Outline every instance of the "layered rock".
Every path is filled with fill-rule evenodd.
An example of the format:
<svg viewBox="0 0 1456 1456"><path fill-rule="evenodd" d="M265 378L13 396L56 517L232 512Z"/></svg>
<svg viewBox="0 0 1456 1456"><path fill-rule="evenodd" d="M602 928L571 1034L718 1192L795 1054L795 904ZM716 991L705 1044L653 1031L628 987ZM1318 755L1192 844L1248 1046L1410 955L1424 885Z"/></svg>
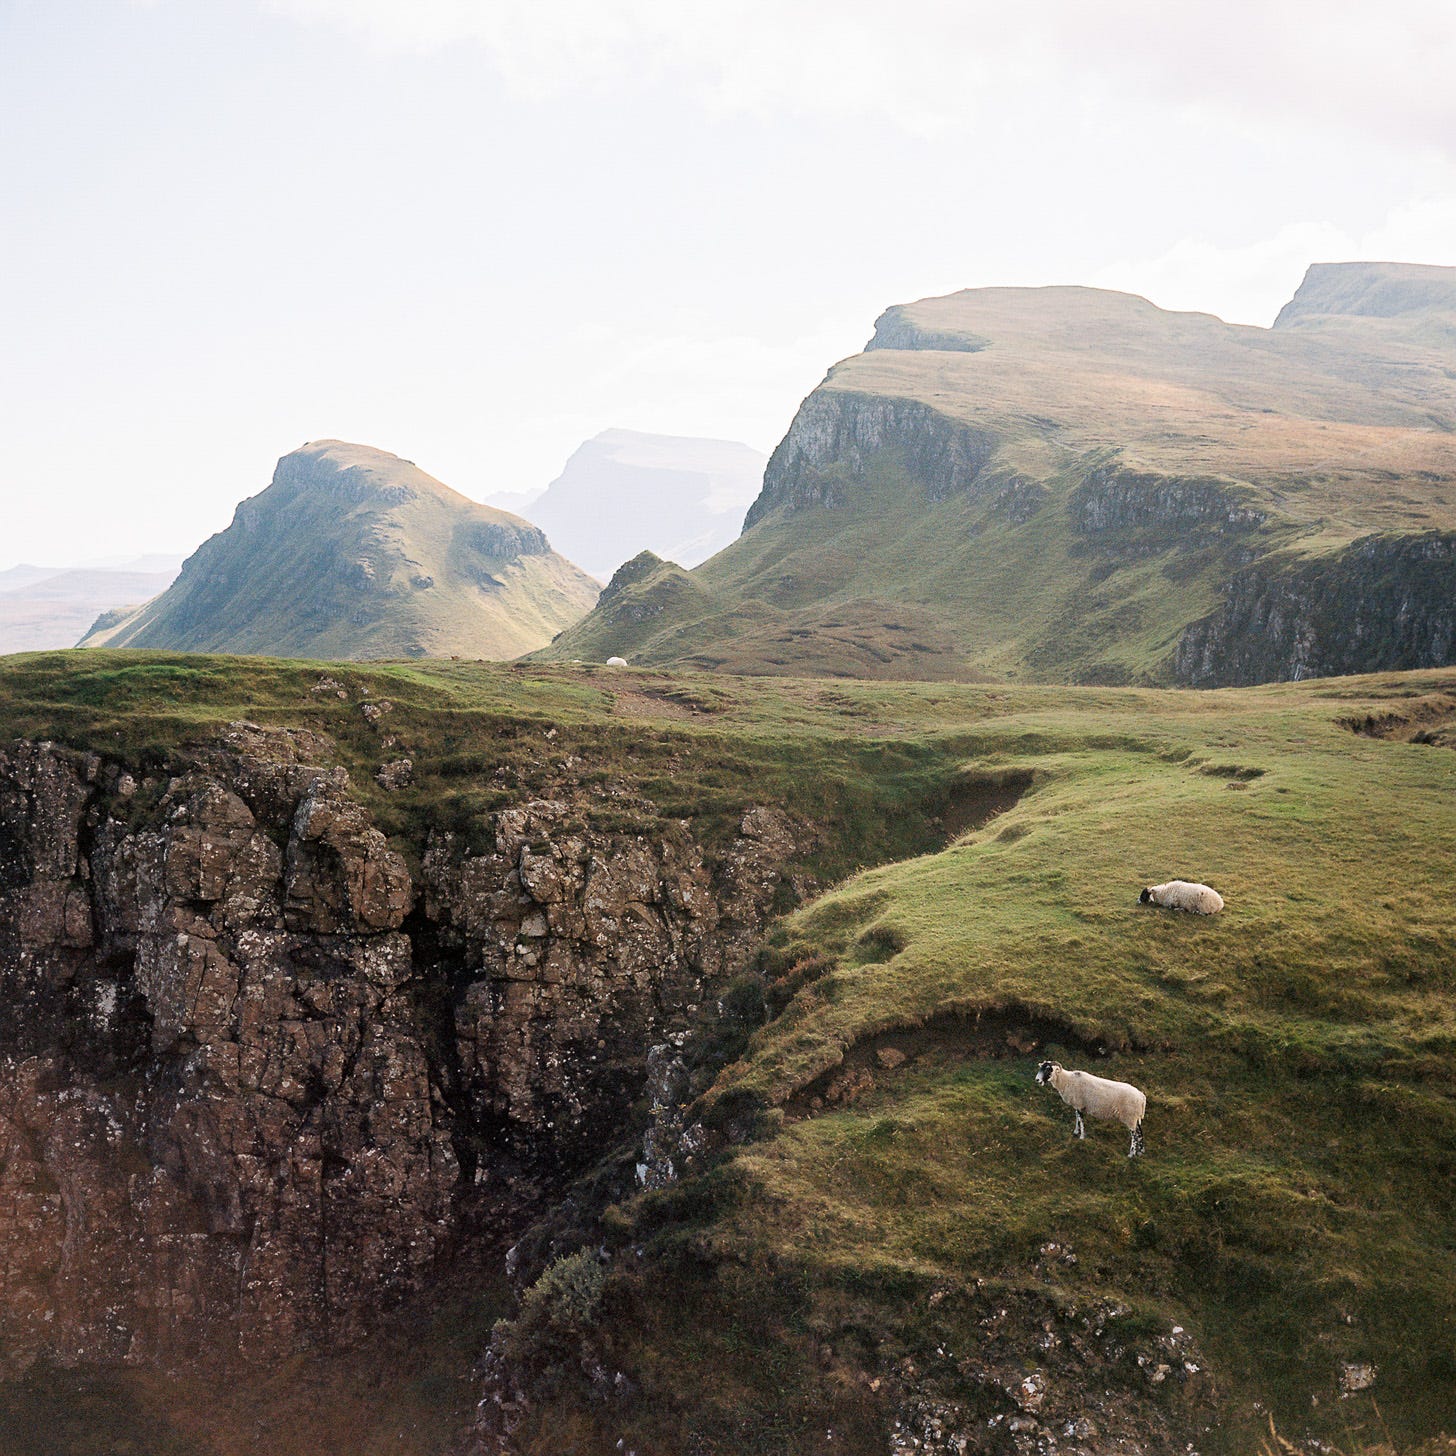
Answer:
<svg viewBox="0 0 1456 1456"><path fill-rule="evenodd" d="M646 1078L646 1052L742 954L803 835L777 812L750 813L732 849L712 861L682 825L664 824L660 837L581 829L581 804L539 799L499 811L488 826L491 852L473 853L447 835L422 846L420 881L371 821L319 736L236 724L223 739L140 781L120 765L45 744L18 743L0 754L0 1105L0 1360L13 1371L43 1357L67 1363L273 1356L354 1341L392 1300L418 1287L484 1206L501 1207L521 1172L538 1181L578 1168L622 1122Z"/></svg>
<svg viewBox="0 0 1456 1456"><path fill-rule="evenodd" d="M1180 637L1172 660L1176 681L1190 686L1215 687L1375 671L1399 671L1456 661L1456 532L1430 532L1407 536L1370 536L1325 557L1266 557L1232 576L1221 608L1193 625Z"/></svg>
<svg viewBox="0 0 1456 1456"><path fill-rule="evenodd" d="M1136 531L1153 525L1161 532L1183 530L1224 533L1244 533L1266 524L1270 516L1253 503L1253 492L1235 482L1213 478L1180 478L1132 469L1116 460L1088 470L1081 484L1071 492L1067 503L1074 530L1084 535Z"/></svg>

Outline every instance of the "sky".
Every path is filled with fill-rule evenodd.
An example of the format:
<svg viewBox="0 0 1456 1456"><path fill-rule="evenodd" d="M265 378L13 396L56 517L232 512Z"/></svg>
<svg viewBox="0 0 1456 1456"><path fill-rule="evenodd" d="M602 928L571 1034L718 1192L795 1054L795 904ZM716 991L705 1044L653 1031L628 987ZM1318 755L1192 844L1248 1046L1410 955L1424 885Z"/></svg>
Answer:
<svg viewBox="0 0 1456 1456"><path fill-rule="evenodd" d="M733 439L770 451L830 364L860 349L886 306L968 287L1080 283L1135 291L1162 305L1267 326L1311 262L1368 257L1456 265L1456 10L1447 0L1020 0L556 0L0 0L0 568L148 551L190 551L269 481L276 458L309 439L340 437L397 452L473 498L545 485L581 441L609 427Z"/></svg>

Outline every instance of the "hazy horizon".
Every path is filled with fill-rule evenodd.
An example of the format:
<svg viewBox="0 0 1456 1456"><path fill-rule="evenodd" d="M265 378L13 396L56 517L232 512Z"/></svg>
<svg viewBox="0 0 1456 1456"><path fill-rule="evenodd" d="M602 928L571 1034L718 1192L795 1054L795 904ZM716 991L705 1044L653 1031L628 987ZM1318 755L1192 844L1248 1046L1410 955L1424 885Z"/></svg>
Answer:
<svg viewBox="0 0 1456 1456"><path fill-rule="evenodd" d="M767 453L831 362L858 351L887 306L966 287L1079 283L1134 291L1159 304L1267 326L1312 262L1364 258L1456 264L1456 22L1440 3L1296 5L1085 6L1050 0L1017 9L916 0L894 9L808 0L791 8L734 0L701 17L661 0L477 7L452 0L4 0L0 5L0 171L13 202L0 237L7 413L0 568L190 549L228 523L237 501L266 487L276 459L309 438L349 438L400 454L472 498L543 488L582 442L608 428L741 441Z"/></svg>

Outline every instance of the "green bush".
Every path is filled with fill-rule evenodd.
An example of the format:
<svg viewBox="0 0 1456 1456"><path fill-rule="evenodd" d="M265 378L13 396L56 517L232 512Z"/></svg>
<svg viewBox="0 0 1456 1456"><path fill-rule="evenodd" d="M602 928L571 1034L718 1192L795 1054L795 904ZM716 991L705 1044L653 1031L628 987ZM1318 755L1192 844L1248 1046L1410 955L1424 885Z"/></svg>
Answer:
<svg viewBox="0 0 1456 1456"><path fill-rule="evenodd" d="M606 1281L606 1267L594 1251L586 1248L555 1260L525 1292L515 1321L498 1321L493 1330L493 1347L512 1362L531 1362L552 1357L579 1342L595 1323Z"/></svg>

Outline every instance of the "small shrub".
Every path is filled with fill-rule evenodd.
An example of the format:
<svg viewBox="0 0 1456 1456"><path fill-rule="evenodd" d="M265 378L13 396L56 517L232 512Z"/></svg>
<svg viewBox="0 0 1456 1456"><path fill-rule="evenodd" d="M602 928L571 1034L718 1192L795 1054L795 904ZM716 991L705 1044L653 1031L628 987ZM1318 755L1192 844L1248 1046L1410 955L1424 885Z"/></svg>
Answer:
<svg viewBox="0 0 1456 1456"><path fill-rule="evenodd" d="M517 1319L498 1321L493 1330L492 1347L511 1362L533 1362L559 1354L565 1348L576 1344L593 1326L599 1310L606 1281L606 1268L593 1250L583 1249L554 1261L524 1293Z"/></svg>

